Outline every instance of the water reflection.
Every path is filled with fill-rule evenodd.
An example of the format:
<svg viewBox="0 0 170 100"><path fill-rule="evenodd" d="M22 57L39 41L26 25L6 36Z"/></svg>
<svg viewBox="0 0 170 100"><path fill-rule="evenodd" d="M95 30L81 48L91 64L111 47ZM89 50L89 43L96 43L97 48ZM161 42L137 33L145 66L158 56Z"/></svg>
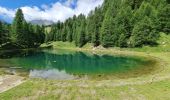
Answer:
<svg viewBox="0 0 170 100"><path fill-rule="evenodd" d="M32 78L40 78L49 79L64 80L69 80L74 79L76 78L72 75L68 74L64 71L59 71L56 69L53 69L49 70L31 70L29 74L29 77Z"/></svg>
<svg viewBox="0 0 170 100"><path fill-rule="evenodd" d="M5 58L12 67L16 67L21 68L28 71L29 73L29 77L34 78L38 78L59 79L71 79L75 78L72 76L81 75L106 75L111 75L119 73L127 75L125 74L142 68L148 67L153 64L151 61L147 60L137 57L113 56L105 55L101 56L97 55L90 55L80 52L71 52L59 50L34 50L32 51L25 51L20 53L18 52L14 54L16 55L9 56L7 53L7 59L4 55L3 58L4 60Z"/></svg>

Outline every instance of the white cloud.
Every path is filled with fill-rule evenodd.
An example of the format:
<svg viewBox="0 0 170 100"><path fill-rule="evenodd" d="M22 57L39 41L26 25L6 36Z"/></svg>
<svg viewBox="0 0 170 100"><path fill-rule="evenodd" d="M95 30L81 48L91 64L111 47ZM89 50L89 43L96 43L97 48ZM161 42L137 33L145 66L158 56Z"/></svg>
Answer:
<svg viewBox="0 0 170 100"><path fill-rule="evenodd" d="M78 15L82 13L83 14L88 15L88 13L96 7L102 4L104 0L79 0L76 2L74 1L76 0L67 0L67 1L63 3L59 2L53 3L55 4L45 5L45 4L40 7L32 6L34 7L25 6L20 8L22 9L26 20L29 21L39 19L46 20L50 20L56 22L60 20L61 21L63 21L68 18L73 16L74 15ZM15 15L16 9L8 9L0 6L0 16L6 16L10 18L13 18ZM75 8L70 7L75 4L73 3L76 3L76 6Z"/></svg>
<svg viewBox="0 0 170 100"><path fill-rule="evenodd" d="M8 9L0 6L0 15L3 15L3 17L9 17L13 18L15 15L15 10Z"/></svg>
<svg viewBox="0 0 170 100"><path fill-rule="evenodd" d="M86 15L88 15L88 14L91 10L96 9L94 8L102 4L104 0L78 0L76 9L75 10L75 14L78 15L82 13Z"/></svg>

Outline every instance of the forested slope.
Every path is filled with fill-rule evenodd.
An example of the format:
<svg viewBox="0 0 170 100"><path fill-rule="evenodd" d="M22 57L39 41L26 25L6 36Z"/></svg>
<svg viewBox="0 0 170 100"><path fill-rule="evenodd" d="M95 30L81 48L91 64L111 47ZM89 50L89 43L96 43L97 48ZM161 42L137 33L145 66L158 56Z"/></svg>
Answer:
<svg viewBox="0 0 170 100"><path fill-rule="evenodd" d="M91 11L87 17L82 14L78 16L75 16L66 20L63 24L63 22L59 22L51 26L51 30L50 32L46 32L47 36L46 37L46 42L53 41L63 41L63 42L67 41L71 42L74 41L76 45L76 46L81 47L87 43L93 43L93 46L96 46L101 45L105 47L135 47L150 46L154 46L159 45L157 41L160 37L160 32L165 32L163 33L169 34L170 32L170 4L168 4L168 0L113 0L105 0L102 6L98 7L93 11Z"/></svg>
<svg viewBox="0 0 170 100"><path fill-rule="evenodd" d="M30 23L25 20L21 9L18 10L12 24L7 24L0 21L0 48L5 48L7 47L12 49L19 48L32 48L40 46L42 43L47 42L53 41L74 42L77 47L82 47L88 43L92 43L94 47L101 45L104 47L123 47L121 48L133 47L154 46L161 45L156 41L160 39L160 33L162 32L168 35L170 32L170 7L169 0L104 0L104 3L100 6L95 8L95 10L90 12L88 16L81 14L77 16L75 15L64 22L58 22L52 25L48 26L44 26L34 25Z"/></svg>

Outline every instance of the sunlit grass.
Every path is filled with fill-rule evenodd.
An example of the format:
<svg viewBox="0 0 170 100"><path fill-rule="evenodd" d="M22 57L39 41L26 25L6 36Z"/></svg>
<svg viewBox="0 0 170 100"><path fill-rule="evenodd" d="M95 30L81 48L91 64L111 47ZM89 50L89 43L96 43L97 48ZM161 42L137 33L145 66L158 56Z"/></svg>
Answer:
<svg viewBox="0 0 170 100"><path fill-rule="evenodd" d="M16 100L20 99L39 100L54 100L58 99L63 100L71 100L69 99L76 100L94 100L103 99L110 100L114 99L127 100L127 99L134 100L159 100L161 99L166 100L170 99L169 94L170 96L170 81L169 79L167 80L153 83L141 85L131 85L114 87L110 86L111 87L106 86L102 86L98 87L94 85L90 85L87 87L81 87L69 84L73 84L73 81L66 81L64 82L60 81L40 80L36 79L34 80L30 80L21 85L10 90L2 94L0 94L0 98L3 100ZM63 84L62 86L58 86L58 84Z"/></svg>

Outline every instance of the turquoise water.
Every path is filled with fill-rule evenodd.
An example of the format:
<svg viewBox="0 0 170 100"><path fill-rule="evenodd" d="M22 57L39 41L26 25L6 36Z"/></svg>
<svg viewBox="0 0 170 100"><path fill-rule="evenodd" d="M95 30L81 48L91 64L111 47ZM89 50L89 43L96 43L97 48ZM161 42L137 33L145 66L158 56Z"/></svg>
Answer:
<svg viewBox="0 0 170 100"><path fill-rule="evenodd" d="M151 70L153 66L152 65L151 61L140 57L123 56L119 56L101 55L78 52L72 52L61 50L35 50L37 51L29 50L31 51L13 52L2 54L1 53L1 58L5 59L11 67L11 68L15 69L14 71L17 69L24 70L24 72L27 72L29 77L34 78L39 78L60 79L73 79L84 76L89 76L87 77L96 76L100 76L98 77L107 76L112 76L116 75L119 76L121 75L128 76L129 73L135 73L140 70L143 71L147 69Z"/></svg>

